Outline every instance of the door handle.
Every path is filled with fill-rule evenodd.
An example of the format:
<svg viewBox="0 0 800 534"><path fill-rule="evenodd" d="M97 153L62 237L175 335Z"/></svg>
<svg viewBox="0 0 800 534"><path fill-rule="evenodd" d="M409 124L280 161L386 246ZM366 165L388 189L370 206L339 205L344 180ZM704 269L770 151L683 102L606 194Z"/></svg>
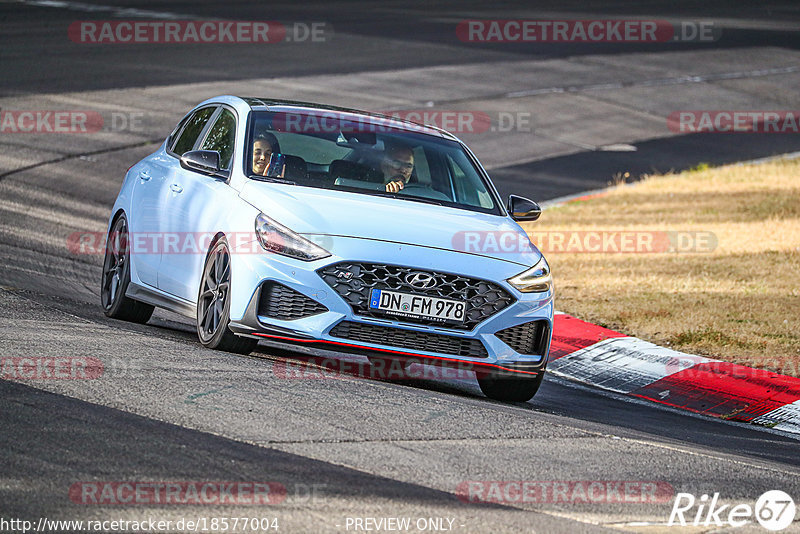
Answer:
<svg viewBox="0 0 800 534"><path fill-rule="evenodd" d="M144 170L139 172L138 177L143 181L148 181L152 178L147 170Z"/></svg>
<svg viewBox="0 0 800 534"><path fill-rule="evenodd" d="M170 186L170 190L176 193L181 193L183 190L182 186L181 186L178 184L171 184Z"/></svg>

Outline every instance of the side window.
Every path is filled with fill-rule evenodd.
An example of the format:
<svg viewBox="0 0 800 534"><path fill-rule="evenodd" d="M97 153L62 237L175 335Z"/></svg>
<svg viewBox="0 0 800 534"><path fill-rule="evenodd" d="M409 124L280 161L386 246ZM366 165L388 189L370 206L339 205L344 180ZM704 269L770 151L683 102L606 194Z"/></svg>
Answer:
<svg viewBox="0 0 800 534"><path fill-rule="evenodd" d="M209 131L200 149L205 150L213 150L219 152L220 156L220 169L229 169L233 154L236 130L236 122L234 114L227 109L223 109L219 116Z"/></svg>
<svg viewBox="0 0 800 534"><path fill-rule="evenodd" d="M208 107L197 111L187 120L185 126L172 147L172 151L180 156L186 152L192 150L197 139L211 115L212 115L216 107Z"/></svg>

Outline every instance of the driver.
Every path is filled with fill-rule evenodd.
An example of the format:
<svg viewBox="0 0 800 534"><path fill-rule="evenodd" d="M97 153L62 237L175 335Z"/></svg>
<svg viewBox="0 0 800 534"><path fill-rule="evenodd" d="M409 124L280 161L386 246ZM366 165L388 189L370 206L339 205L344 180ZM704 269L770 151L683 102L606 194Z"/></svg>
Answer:
<svg viewBox="0 0 800 534"><path fill-rule="evenodd" d="M260 176L264 176L266 174L272 153L280 153L280 147L277 138L269 132L263 132L257 136L253 144L253 161L252 163L253 173Z"/></svg>
<svg viewBox="0 0 800 534"><path fill-rule="evenodd" d="M384 175L385 190L388 192L396 193L403 189L408 182L414 169L414 156L413 151L409 146L403 145L394 145L387 149L381 164L381 169Z"/></svg>

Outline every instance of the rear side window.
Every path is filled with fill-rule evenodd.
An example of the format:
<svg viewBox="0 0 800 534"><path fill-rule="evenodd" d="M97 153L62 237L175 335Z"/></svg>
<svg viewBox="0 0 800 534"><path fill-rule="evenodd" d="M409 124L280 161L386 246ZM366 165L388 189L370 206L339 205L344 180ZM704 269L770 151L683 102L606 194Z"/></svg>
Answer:
<svg viewBox="0 0 800 534"><path fill-rule="evenodd" d="M180 156L192 149L198 137L203 130L207 121L213 113L215 109L214 107L208 107L197 111L189 118L172 148L172 152Z"/></svg>
<svg viewBox="0 0 800 534"><path fill-rule="evenodd" d="M234 114L227 109L223 109L219 116L209 131L200 149L217 151L220 155L220 169L228 169L232 158L234 147L236 128L236 122Z"/></svg>

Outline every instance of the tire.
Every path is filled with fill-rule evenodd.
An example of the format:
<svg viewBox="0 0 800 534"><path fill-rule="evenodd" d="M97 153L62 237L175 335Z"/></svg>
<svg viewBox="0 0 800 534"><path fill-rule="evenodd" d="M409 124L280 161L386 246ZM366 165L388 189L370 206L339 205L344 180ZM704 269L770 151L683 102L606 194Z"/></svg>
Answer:
<svg viewBox="0 0 800 534"><path fill-rule="evenodd" d="M130 282L130 252L128 244L128 226L126 217L123 213L114 222L107 238L101 281L101 302L105 315L111 318L143 324L149 320L154 310L153 306L133 300L125 295Z"/></svg>
<svg viewBox="0 0 800 534"><path fill-rule="evenodd" d="M222 237L213 244L205 262L197 302L197 333L201 344L208 348L241 354L248 354L253 351L258 343L256 339L238 336L231 331L228 326L230 322L230 293L231 271L230 267L231 259L230 250L226 239Z"/></svg>
<svg viewBox="0 0 800 534"><path fill-rule="evenodd" d="M506 402L526 402L535 396L542 382L544 375L544 371L531 378L524 378L497 371L493 371L476 374L480 388L485 395L491 399Z"/></svg>

